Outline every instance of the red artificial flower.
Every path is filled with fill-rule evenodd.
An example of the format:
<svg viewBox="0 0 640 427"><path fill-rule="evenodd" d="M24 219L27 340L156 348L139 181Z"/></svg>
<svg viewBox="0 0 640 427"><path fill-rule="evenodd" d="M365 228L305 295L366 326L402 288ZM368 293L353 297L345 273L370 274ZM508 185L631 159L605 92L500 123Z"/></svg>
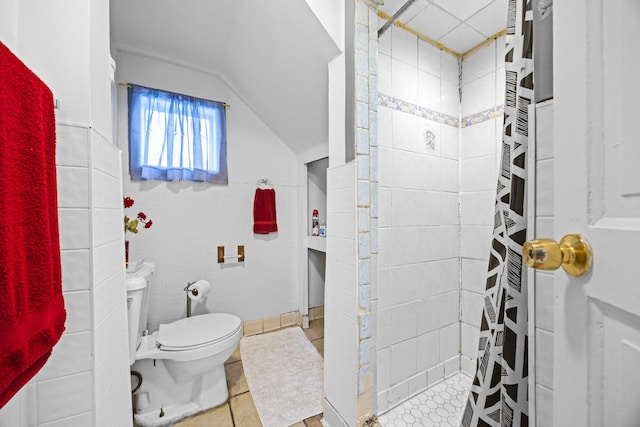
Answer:
<svg viewBox="0 0 640 427"><path fill-rule="evenodd" d="M138 212L137 217L133 219L129 218L126 214L124 217L124 227L125 233L130 232L134 234L138 234L138 224L140 223L144 224L144 228L149 228L152 226L153 222L148 218L144 212ZM124 208L128 208L134 205L134 200L129 197L123 197Z"/></svg>

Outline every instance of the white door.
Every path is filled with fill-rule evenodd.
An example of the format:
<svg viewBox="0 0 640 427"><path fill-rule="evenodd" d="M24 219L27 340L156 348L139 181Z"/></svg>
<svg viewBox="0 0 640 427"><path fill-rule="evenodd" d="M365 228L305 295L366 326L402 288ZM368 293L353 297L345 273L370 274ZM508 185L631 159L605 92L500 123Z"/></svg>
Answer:
<svg viewBox="0 0 640 427"><path fill-rule="evenodd" d="M557 240L567 233L580 233L590 242L593 250L593 271L584 277L569 277L563 270L555 274L554 399L554 425L560 427L585 426L640 427L640 59L638 47L640 40L640 0L564 0L554 2L554 174L555 231Z"/></svg>

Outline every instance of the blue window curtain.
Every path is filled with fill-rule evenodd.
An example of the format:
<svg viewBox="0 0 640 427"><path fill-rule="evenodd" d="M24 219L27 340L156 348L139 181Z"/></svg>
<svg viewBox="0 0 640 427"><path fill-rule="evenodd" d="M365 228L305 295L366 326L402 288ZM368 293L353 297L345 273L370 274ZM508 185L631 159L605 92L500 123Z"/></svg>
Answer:
<svg viewBox="0 0 640 427"><path fill-rule="evenodd" d="M129 166L131 178L135 180L149 180L180 181L184 180L223 184L228 184L226 157L226 113L224 104L217 102L136 85L129 85L128 91L129 137Z"/></svg>

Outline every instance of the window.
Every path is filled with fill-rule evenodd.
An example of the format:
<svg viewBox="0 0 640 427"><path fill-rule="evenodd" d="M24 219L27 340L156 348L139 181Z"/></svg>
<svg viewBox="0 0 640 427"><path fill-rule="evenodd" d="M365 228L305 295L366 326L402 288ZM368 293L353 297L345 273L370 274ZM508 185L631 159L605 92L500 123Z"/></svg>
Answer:
<svg viewBox="0 0 640 427"><path fill-rule="evenodd" d="M145 180L149 179L171 181L189 180L221 184L227 184L226 145L226 106L222 103L130 84L128 91L129 115L129 167L132 180Z"/></svg>

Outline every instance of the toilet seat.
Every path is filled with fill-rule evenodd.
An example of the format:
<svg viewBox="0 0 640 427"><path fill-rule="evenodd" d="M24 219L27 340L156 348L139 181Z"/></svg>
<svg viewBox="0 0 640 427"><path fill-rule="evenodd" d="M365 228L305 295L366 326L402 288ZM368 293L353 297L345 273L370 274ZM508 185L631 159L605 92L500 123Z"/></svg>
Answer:
<svg viewBox="0 0 640 427"><path fill-rule="evenodd" d="M157 337L157 345L160 350L167 351L182 351L201 348L212 345L216 343L224 340L236 334L241 327L241 322L239 318L233 315L224 313L212 313L210 314L199 315L181 319L168 324L164 324L160 325Z"/></svg>

